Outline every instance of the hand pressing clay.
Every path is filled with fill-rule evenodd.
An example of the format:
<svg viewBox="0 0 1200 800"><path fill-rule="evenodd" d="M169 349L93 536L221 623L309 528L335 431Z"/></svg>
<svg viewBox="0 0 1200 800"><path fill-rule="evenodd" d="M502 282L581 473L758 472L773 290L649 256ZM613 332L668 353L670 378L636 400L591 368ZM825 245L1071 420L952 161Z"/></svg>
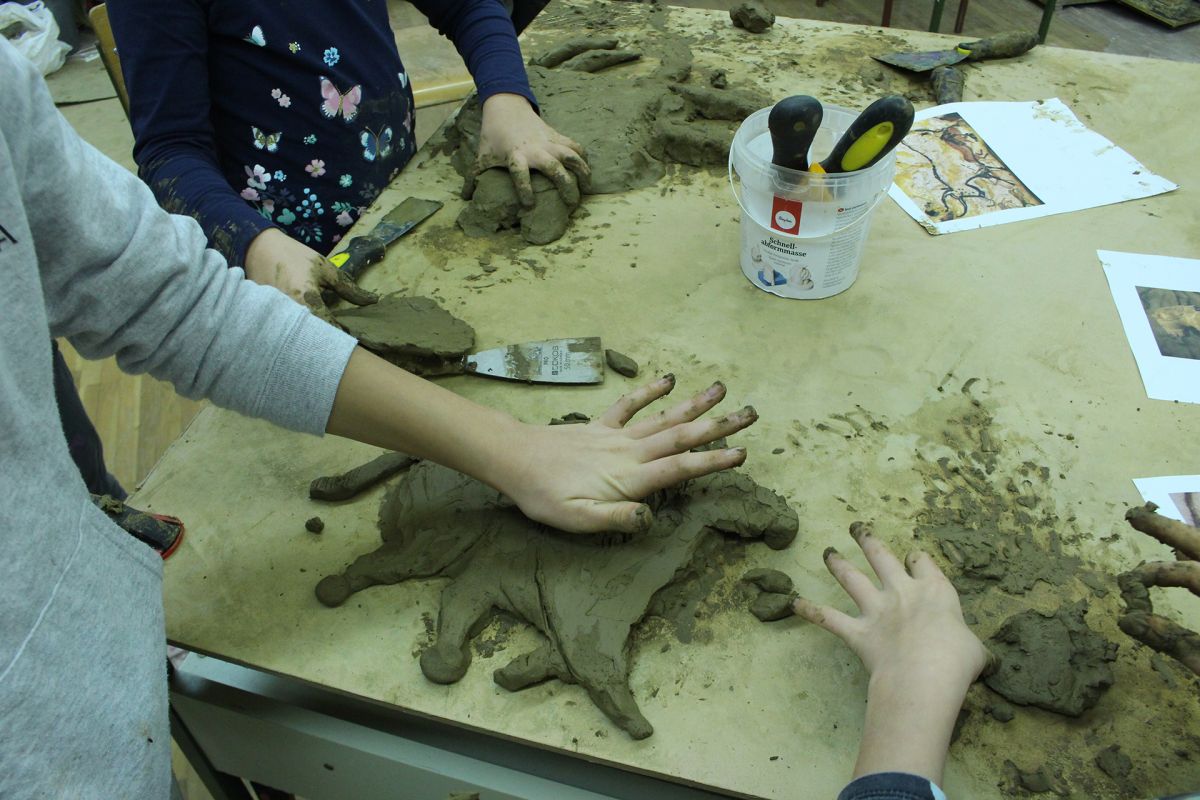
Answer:
<svg viewBox="0 0 1200 800"><path fill-rule="evenodd" d="M650 530L621 545L601 546L606 535L568 535L530 521L493 489L447 468L423 461L414 467L389 489L380 509L381 548L359 558L342 573L324 578L316 587L317 598L327 606L341 606L353 593L372 586L433 577L449 579L442 591L436 641L420 656L420 668L431 681L450 685L462 678L471 663L470 639L481 631L497 611L505 611L535 626L546 638L539 648L517 657L493 674L496 683L513 692L553 678L581 685L604 713L637 740L650 736L653 729L640 710L628 684L631 629L645 617L657 593L685 573L695 554L714 536L762 541L775 550L788 546L797 534L798 516L783 499L739 472L729 471L701 478L649 498L656 516Z"/></svg>
<svg viewBox="0 0 1200 800"><path fill-rule="evenodd" d="M637 70L638 51L618 48L616 39L595 36L569 40L532 59L528 74L546 123L583 146L592 173L587 185L580 187L582 195L615 193L651 185L665 175L668 162L701 167L725 165L734 132L747 115L770 104L770 98L756 91L722 90L691 83L692 53L684 40L664 34L655 41L656 67ZM458 224L470 236L492 236L509 229L518 229L524 242L543 245L561 238L577 208L566 204L548 180L535 178L535 204L521 209L506 170L492 169L479 176ZM465 105L449 134L454 167L466 178L476 158L482 110L474 99Z"/></svg>

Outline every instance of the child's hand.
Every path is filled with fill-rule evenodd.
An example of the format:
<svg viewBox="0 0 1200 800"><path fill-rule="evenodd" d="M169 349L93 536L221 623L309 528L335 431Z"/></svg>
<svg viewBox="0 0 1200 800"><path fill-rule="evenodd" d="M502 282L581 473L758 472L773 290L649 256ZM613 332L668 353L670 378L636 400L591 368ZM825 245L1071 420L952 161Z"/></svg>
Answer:
<svg viewBox="0 0 1200 800"><path fill-rule="evenodd" d="M378 301L376 295L362 288L325 257L303 244L290 238L281 229L269 228L254 238L246 254L245 269L247 277L257 283L273 286L307 307L316 315L335 325L322 297L322 289L332 290L337 296L356 305L368 305Z"/></svg>
<svg viewBox="0 0 1200 800"><path fill-rule="evenodd" d="M524 96L509 94L498 94L490 97L483 104L480 138L476 162L466 181L464 196L470 198L477 176L492 167L503 167L508 169L521 204L529 208L535 201L529 170L536 170L552 181L568 208L573 208L580 203L580 185L590 174L581 146L558 132L540 118Z"/></svg>
<svg viewBox="0 0 1200 800"><path fill-rule="evenodd" d="M927 553L916 551L907 556L905 566L871 532L869 526L857 521L850 530L882 584L880 588L831 547L825 553L826 565L861 610L858 618L799 598L794 605L797 614L841 637L859 657L870 674L866 720L854 776L885 772L901 772L922 776L935 783L940 782L954 723L969 686L991 660L988 651L965 624L956 591Z"/></svg>
<svg viewBox="0 0 1200 800"><path fill-rule="evenodd" d="M630 422L636 413L674 389L674 377L669 375L624 396L606 412L587 425L523 425L511 451L514 468L496 481L500 488L531 518L566 531L581 532L613 531L636 532L647 529L653 520L649 507L639 501L652 492L680 482L741 464L747 455L743 447L694 452L690 450L741 430L757 421L757 413L750 406L715 418L699 418L725 397L725 386L718 382L687 401L640 421Z"/></svg>
<svg viewBox="0 0 1200 800"><path fill-rule="evenodd" d="M956 590L927 553L912 551L903 565L881 541L872 535L869 525L855 521L850 530L882 584L878 589L868 577L831 547L824 553L827 567L862 612L856 617L800 598L794 603L797 614L839 636L858 656L873 678L894 673L915 681L924 678L945 684L950 691L963 692L988 664L989 652L964 622Z"/></svg>

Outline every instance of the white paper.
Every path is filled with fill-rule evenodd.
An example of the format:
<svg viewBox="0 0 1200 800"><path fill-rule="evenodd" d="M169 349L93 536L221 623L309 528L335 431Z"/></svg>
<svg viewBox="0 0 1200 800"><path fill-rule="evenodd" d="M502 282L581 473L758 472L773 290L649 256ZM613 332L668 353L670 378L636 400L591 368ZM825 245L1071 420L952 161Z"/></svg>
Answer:
<svg viewBox="0 0 1200 800"><path fill-rule="evenodd" d="M898 171L889 195L931 234L942 234L1024 220L1151 196L1178 188L1176 184L1150 172L1133 157L1102 136L1086 128L1059 99L1030 102L973 102L944 104L917 113L915 125L896 150Z"/></svg>
<svg viewBox="0 0 1200 800"><path fill-rule="evenodd" d="M1140 371L1148 397L1156 399L1200 403L1200 260L1107 251L1097 251L1131 348ZM1169 296L1169 302L1163 302L1164 296Z"/></svg>
<svg viewBox="0 0 1200 800"><path fill-rule="evenodd" d="M1134 479L1135 485L1145 502L1153 502L1159 507L1158 511L1160 515L1184 522L1195 527L1200 526L1200 521L1197 517L1200 512L1200 475L1143 478Z"/></svg>

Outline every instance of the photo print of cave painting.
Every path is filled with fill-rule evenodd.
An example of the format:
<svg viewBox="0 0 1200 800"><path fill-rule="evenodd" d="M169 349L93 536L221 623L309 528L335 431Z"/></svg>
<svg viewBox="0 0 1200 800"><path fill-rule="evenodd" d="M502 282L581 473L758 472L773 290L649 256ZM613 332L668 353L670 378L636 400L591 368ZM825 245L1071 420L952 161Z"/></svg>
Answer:
<svg viewBox="0 0 1200 800"><path fill-rule="evenodd" d="M1160 352L1164 356L1200 360L1200 293L1138 286L1137 291Z"/></svg>
<svg viewBox="0 0 1200 800"><path fill-rule="evenodd" d="M1200 475L1184 475L1134 479L1135 485L1144 502L1151 502L1158 506L1158 514L1178 520L1195 527L1200 527Z"/></svg>
<svg viewBox="0 0 1200 800"><path fill-rule="evenodd" d="M1098 251L1126 336L1149 397L1156 399L1200 403L1200 261L1153 255Z"/></svg>
<svg viewBox="0 0 1200 800"><path fill-rule="evenodd" d="M1062 101L1053 99L1030 102L971 102L940 105L917 113L912 130L896 149L896 174L889 195L929 233L936 235L1047 216L1159 194L1177 188L1175 184L1150 172L1116 144L1085 127Z"/></svg>
<svg viewBox="0 0 1200 800"><path fill-rule="evenodd" d="M915 124L897 150L895 182L911 197L922 199L925 216L936 222L944 222L1011 208L1023 208L1042 204L1041 200L1029 190L970 124L958 113L952 112Z"/></svg>

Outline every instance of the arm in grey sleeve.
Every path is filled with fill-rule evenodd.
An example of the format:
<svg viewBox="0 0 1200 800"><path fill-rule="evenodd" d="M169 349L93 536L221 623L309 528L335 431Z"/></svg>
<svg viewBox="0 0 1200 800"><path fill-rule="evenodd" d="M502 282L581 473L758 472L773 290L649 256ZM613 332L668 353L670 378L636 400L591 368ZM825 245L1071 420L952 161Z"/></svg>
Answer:
<svg viewBox="0 0 1200 800"><path fill-rule="evenodd" d="M43 294L52 334L66 337L87 359L115 355L121 369L170 381L182 395L208 398L217 404L291 428L316 433L323 433L341 377L355 340L318 319L278 291L246 281L241 270L227 268L221 256L206 248L204 235L195 220L162 212L147 188L136 177L83 142L54 107L40 75L5 42L0 42L0 71L11 79L0 101L0 115L34 241Z"/></svg>

